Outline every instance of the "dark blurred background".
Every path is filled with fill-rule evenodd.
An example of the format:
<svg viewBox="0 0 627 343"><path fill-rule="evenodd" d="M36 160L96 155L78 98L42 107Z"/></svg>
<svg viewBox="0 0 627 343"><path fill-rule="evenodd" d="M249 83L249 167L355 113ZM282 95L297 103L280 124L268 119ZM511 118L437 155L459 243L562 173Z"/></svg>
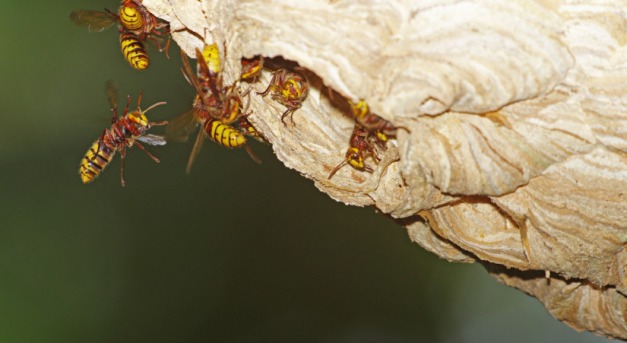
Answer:
<svg viewBox="0 0 627 343"><path fill-rule="evenodd" d="M173 44L170 61L152 49L152 67L142 72L133 71L121 57L116 29L94 34L73 25L67 17L73 9L117 9L117 1L7 1L0 5L1 84L2 130L0 146L0 342L261 342L265 341L334 342L598 342L607 341L588 333L578 333L552 318L538 301L494 281L480 266L446 263L410 241L404 229L372 209L343 206L321 193L307 180L278 163L269 146L251 144L264 163L255 165L243 150L227 150L207 141L189 177L183 174L192 142L149 148L163 163L156 164L136 148L126 152L126 189L119 185L119 156L93 184L82 185L77 172L79 160L111 120L103 85L109 78L117 81L122 98L129 93L135 102L140 89L144 91L143 107L162 100L169 103L148 113L152 120L166 120L190 108L193 92L181 75L177 47Z"/></svg>

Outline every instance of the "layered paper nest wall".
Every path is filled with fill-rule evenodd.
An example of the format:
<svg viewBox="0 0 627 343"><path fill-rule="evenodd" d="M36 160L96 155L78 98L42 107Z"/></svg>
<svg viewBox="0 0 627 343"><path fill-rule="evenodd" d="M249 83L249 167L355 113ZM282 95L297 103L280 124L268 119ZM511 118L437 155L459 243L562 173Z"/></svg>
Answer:
<svg viewBox="0 0 627 343"><path fill-rule="evenodd" d="M426 249L453 262L481 262L496 278L539 299L553 315L574 328L627 340L627 1L542 0L454 0L446 1L406 0L284 1L144 0L144 4L157 16L171 23L173 39L190 55L206 43L218 42L222 51L227 84L238 78L241 57L259 55L288 58L308 70L312 88L302 108L294 114L295 125L282 125L280 115L286 108L267 97L253 96L251 122L268 139L280 161L312 180L319 189L340 202L360 206L373 205L407 227L411 239ZM384 154L372 174L345 167L328 181L329 172L343 160L354 122L330 101L326 86L350 100L366 99L375 113L410 132L401 131ZM261 92L271 79L267 71L254 88Z"/></svg>

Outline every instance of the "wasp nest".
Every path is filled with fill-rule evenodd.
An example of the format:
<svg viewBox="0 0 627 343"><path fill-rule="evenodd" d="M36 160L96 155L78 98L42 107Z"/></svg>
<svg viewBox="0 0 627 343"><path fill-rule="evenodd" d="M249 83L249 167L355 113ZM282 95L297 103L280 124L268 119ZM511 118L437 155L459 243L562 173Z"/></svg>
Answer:
<svg viewBox="0 0 627 343"><path fill-rule="evenodd" d="M240 73L240 58L261 55L295 61L306 70L312 87L302 107L294 113L294 123L282 124L280 115L286 108L269 97L252 96L250 121L268 139L280 161L314 181L317 187L338 201L359 206L374 205L406 226L412 239L426 249L454 262L482 262L496 278L539 299L554 316L578 330L588 330L611 337L627 338L627 11L626 0L590 2L583 0L442 1L414 0L312 0L308 1L266 0L232 1L202 0L144 0L144 4L157 16L171 23L173 39L190 55L205 43L218 42L223 55L225 83L233 82ZM402 129L381 156L380 163L368 160L375 172L368 173L345 166L329 181L329 172L343 160L354 121L334 104L329 92L350 100L366 99L372 111ZM266 71L253 87L258 91L264 90L272 75Z"/></svg>

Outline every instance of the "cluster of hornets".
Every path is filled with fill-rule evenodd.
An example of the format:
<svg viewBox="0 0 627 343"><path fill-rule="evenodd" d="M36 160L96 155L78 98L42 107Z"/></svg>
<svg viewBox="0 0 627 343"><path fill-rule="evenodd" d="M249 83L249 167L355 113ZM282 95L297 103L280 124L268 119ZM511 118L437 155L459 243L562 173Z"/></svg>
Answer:
<svg viewBox="0 0 627 343"><path fill-rule="evenodd" d="M184 77L195 89L196 95L190 110L169 121L153 122L148 120L146 112L166 102L158 102L143 110L141 106L142 94L140 90L136 111L129 110L131 100L129 95L122 116L118 115L118 93L113 82L106 82L106 93L112 112L111 124L91 146L80 163L79 173L83 183L90 183L103 171L119 150L121 157L121 185L125 186L124 173L124 161L126 149L136 145L158 164L159 159L146 150L141 143L158 146L164 145L169 141L185 141L196 127L200 127L186 167L188 173L206 137L227 148L244 148L255 162L261 163L247 143L247 137L266 143L265 139L248 120L252 84L256 82L264 69L270 70L273 76L265 91L255 93L261 96L270 95L272 99L287 107L280 118L285 126L288 115L293 124L292 115L306 99L309 89L307 78L296 70L264 66L263 56L241 59L240 79L229 85L223 85L220 52L216 43L204 47L202 51L196 48L197 69L193 72L186 54L181 50ZM120 46L125 59L135 70L143 70L149 67L149 56L145 48L145 43L154 43L159 51L168 55L170 40L169 24L158 19L144 7L141 0L123 0L117 13L110 11L75 10L70 15L71 22L93 31L102 31L117 24L120 37ZM370 111L366 101L347 101L355 124L344 159L329 173L328 180L344 166L349 165L358 170L373 173L373 168L364 162L370 156L375 162L379 163L378 150L385 150L387 140L395 135L398 128ZM151 127L167 125L165 136L148 134ZM251 85L244 91L240 84L245 82Z"/></svg>

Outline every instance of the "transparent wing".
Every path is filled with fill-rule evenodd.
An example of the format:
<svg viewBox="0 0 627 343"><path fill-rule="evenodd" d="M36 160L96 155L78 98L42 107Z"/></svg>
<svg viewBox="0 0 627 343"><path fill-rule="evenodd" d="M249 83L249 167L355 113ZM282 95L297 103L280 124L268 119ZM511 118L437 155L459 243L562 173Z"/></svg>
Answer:
<svg viewBox="0 0 627 343"><path fill-rule="evenodd" d="M196 76L192 71L189 62L189 60L185 52L181 49L180 52L183 66L182 70L185 77L188 82L190 82L197 92L198 93L202 92L201 91L201 90L198 78Z"/></svg>
<svg viewBox="0 0 627 343"><path fill-rule="evenodd" d="M202 146L205 139L205 135L203 130L199 130L194 145L190 154L186 168L186 173L189 174L192 166L201 149Z"/></svg>
<svg viewBox="0 0 627 343"><path fill-rule="evenodd" d="M189 110L176 117L171 120L168 120L168 124L166 128L166 132L165 137L167 141L185 142L193 132L197 125L193 110Z"/></svg>
<svg viewBox="0 0 627 343"><path fill-rule="evenodd" d="M166 46L168 46L169 35L167 36L161 36L153 34L152 34L145 40L146 46L146 47L157 50L160 52L164 51Z"/></svg>
<svg viewBox="0 0 627 343"><path fill-rule="evenodd" d="M117 115L118 101L118 91L117 86L115 82L111 80L108 80L105 84L105 91L107 98L113 112L114 111Z"/></svg>
<svg viewBox="0 0 627 343"><path fill-rule="evenodd" d="M89 31L94 32L100 32L104 30L109 28L118 22L118 18L112 12L104 11L82 10L75 10L70 13L70 20L75 24L82 27L86 27Z"/></svg>
<svg viewBox="0 0 627 343"><path fill-rule="evenodd" d="M161 146L166 145L167 141L165 137L163 136L151 134L145 134L143 135L138 137L137 140L144 143L155 146Z"/></svg>
<svg viewBox="0 0 627 343"><path fill-rule="evenodd" d="M181 48L181 54L183 66L183 72L185 77L187 81L191 83L199 96L200 94L199 100L203 103L203 107L207 107L204 96L202 96L203 92L200 82L197 76L193 73L189 64L189 61L185 52Z"/></svg>

